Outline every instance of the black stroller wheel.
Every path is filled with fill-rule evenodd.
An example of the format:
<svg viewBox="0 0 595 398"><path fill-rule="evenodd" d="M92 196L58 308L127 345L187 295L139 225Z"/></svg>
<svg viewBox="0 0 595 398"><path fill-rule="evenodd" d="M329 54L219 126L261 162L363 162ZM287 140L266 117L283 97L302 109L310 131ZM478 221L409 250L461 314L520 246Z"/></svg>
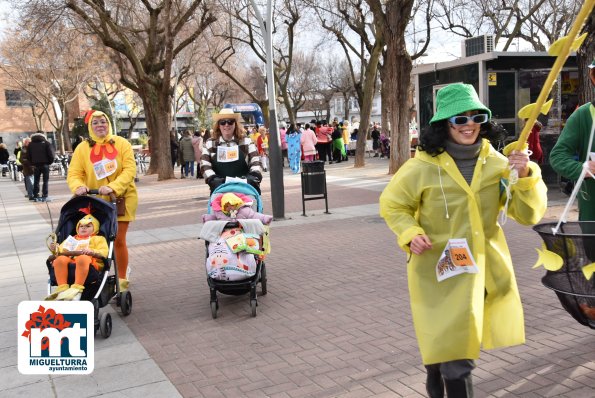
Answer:
<svg viewBox="0 0 595 398"><path fill-rule="evenodd" d="M111 316L108 312L104 312L101 314L99 327L100 331L102 337L107 338L111 335L112 327L112 321Z"/></svg>
<svg viewBox="0 0 595 398"><path fill-rule="evenodd" d="M256 317L257 311L257 300L255 299L251 299L250 301L251 311L251 315L252 317Z"/></svg>
<svg viewBox="0 0 595 398"><path fill-rule="evenodd" d="M132 297L130 292L129 291L125 291L121 293L120 298L120 304L122 315L127 316L131 313L132 309Z"/></svg>
<svg viewBox="0 0 595 398"><path fill-rule="evenodd" d="M218 304L217 301L211 301L210 304L211 312L213 320L214 319L218 318L217 317Z"/></svg>

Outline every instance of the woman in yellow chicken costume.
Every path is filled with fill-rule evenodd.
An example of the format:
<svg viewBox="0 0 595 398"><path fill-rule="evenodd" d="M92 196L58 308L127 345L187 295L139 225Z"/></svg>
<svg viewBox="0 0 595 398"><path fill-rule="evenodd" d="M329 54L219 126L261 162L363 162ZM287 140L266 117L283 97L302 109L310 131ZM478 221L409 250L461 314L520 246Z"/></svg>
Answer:
<svg viewBox="0 0 595 398"><path fill-rule="evenodd" d="M124 197L126 210L124 216L118 216L118 230L115 242L115 254L118 271L120 288L123 292L128 289L127 271L128 267L128 250L126 242L126 236L129 223L135 219L138 202L138 196L134 181L136 174L136 164L132 147L127 140L114 134L108 117L102 111L91 111L87 116L89 139L79 144L74 152L68 171L67 182L71 191L76 195L85 195L90 189L97 189L104 199L109 201L109 194L113 193L118 197Z"/></svg>
<svg viewBox="0 0 595 398"><path fill-rule="evenodd" d="M438 90L435 113L423 135L416 155L401 167L380 196L380 214L397 237L397 243L409 256L407 268L412 315L423 362L428 372L426 387L429 397L443 397L445 386L448 397L472 397L471 373L481 350L521 344L525 341L523 311L510 256L503 232L497 220L500 211L522 224L534 224L542 218L547 206L546 188L539 167L530 161L526 153L514 151L507 157L496 151L490 142L503 137L504 129L489 120L492 113L478 98L472 85L456 83ZM507 184L506 178L509 168L517 169L519 177L515 184Z"/></svg>

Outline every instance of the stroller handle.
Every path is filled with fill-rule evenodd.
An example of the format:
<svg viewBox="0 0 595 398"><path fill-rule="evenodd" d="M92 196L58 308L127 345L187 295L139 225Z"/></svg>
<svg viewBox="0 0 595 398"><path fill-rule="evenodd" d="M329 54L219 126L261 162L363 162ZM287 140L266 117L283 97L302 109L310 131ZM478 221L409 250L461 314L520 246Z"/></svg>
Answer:
<svg viewBox="0 0 595 398"><path fill-rule="evenodd" d="M91 195L95 195L95 196L99 195L99 190L97 189L91 189L87 191L87 194ZM114 204L116 204L116 196L112 191L109 195L111 203Z"/></svg>

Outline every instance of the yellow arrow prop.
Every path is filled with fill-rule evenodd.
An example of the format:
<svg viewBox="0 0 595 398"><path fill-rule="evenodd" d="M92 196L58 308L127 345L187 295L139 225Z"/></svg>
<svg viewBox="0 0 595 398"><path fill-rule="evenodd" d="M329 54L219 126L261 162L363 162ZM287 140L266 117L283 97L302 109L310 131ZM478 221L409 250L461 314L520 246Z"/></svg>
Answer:
<svg viewBox="0 0 595 398"><path fill-rule="evenodd" d="M558 56L545 82L536 102L523 107L518 113L519 118L528 119L519 137L515 150L521 151L540 112L546 114L551 106L551 100L546 103L546 100L549 95L557 77L572 50L576 51L580 46L586 37L586 33L577 38L579 31L595 5L595 0L586 0L578 14L568 35L560 39L553 43L548 52L551 56Z"/></svg>

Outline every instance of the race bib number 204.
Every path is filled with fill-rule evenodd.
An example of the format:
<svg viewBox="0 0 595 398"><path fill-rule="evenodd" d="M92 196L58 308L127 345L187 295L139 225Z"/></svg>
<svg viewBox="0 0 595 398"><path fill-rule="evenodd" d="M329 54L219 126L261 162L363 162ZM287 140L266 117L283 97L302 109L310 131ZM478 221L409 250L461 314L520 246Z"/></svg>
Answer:
<svg viewBox="0 0 595 398"><path fill-rule="evenodd" d="M471 253L466 238L460 239L450 239L447 244L436 266L436 272L438 282L463 273L478 273L479 270Z"/></svg>

